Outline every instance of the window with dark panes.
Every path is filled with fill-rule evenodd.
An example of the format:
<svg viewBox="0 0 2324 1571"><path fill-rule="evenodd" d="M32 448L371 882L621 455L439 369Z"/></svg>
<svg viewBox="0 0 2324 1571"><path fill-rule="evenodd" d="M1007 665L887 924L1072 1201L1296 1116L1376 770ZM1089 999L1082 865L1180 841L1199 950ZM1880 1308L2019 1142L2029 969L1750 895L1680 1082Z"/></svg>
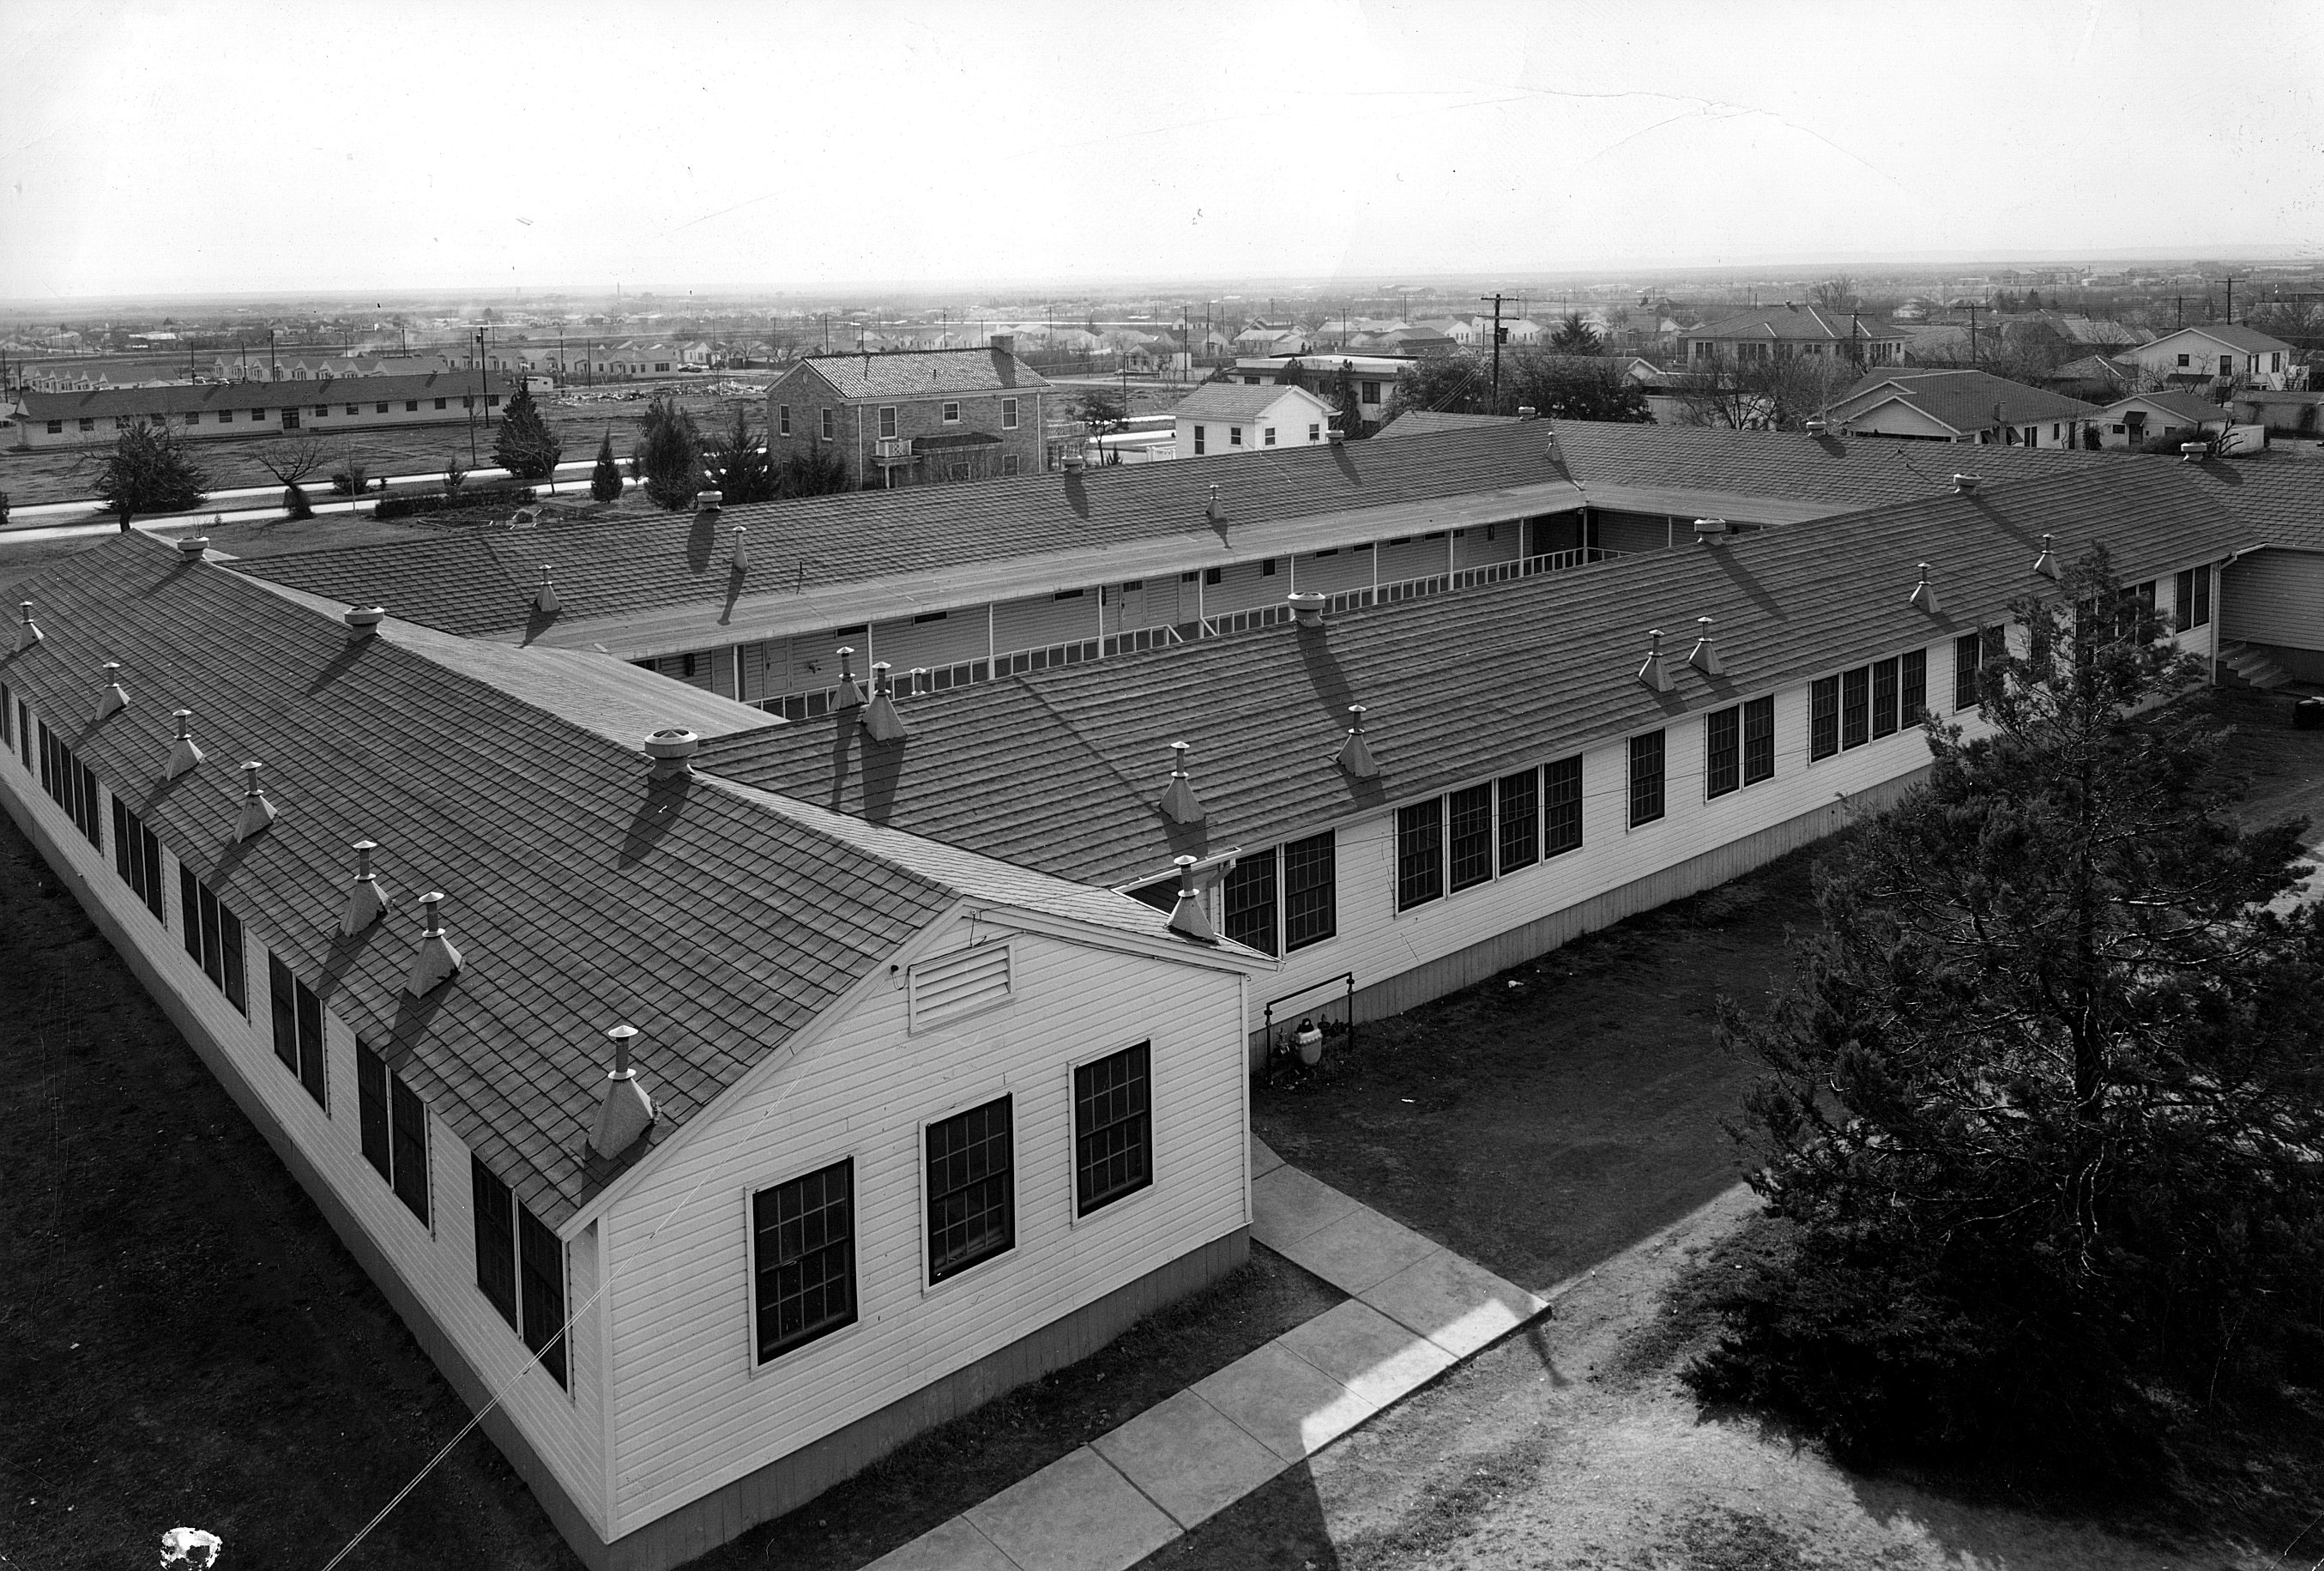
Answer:
<svg viewBox="0 0 2324 1571"><path fill-rule="evenodd" d="M247 1015L243 937L239 919L181 864L180 885L184 946L188 954L237 1009Z"/></svg>
<svg viewBox="0 0 2324 1571"><path fill-rule="evenodd" d="M1740 716L1738 707L1729 707L1711 712L1705 716L1705 796L1714 798L1738 790L1740 786Z"/></svg>
<svg viewBox="0 0 2324 1571"><path fill-rule="evenodd" d="M1839 719L1840 679L1835 676L1815 679L1811 687L1811 758L1817 761L1839 752Z"/></svg>
<svg viewBox="0 0 2324 1571"><path fill-rule="evenodd" d="M1539 805L1539 770L1530 769L1503 777L1497 782L1499 818L1499 866L1503 874L1536 863L1540 858Z"/></svg>
<svg viewBox="0 0 2324 1571"><path fill-rule="evenodd" d="M1745 786L1772 778L1775 771L1774 700L1772 696L1752 699L1742 706L1742 776Z"/></svg>
<svg viewBox="0 0 2324 1571"><path fill-rule="evenodd" d="M39 724L42 787L67 814L92 846L102 851L101 794L94 772L79 762L69 745L42 721Z"/></svg>
<svg viewBox="0 0 2324 1571"><path fill-rule="evenodd" d="M1918 726L1927 708L1926 684L1926 651L1914 649L1898 658L1901 721L1904 726Z"/></svg>
<svg viewBox="0 0 2324 1571"><path fill-rule="evenodd" d="M1954 641L1954 689L1953 707L1957 710L1970 708L1978 703L1978 684L1980 669L1981 639L1978 633L1959 635Z"/></svg>
<svg viewBox="0 0 2324 1571"><path fill-rule="evenodd" d="M1011 1098L1005 1097L927 1126L928 1266L931 1283L942 1280L1013 1247L1013 1160Z"/></svg>
<svg viewBox="0 0 2324 1571"><path fill-rule="evenodd" d="M359 1136L363 1156L423 1224L429 1219L429 1200L425 1104L386 1066L383 1058L369 1047L357 1043Z"/></svg>
<svg viewBox="0 0 2324 1571"><path fill-rule="evenodd" d="M1449 799L1449 885L1455 892L1491 880L1494 860L1493 787L1489 782L1452 793Z"/></svg>
<svg viewBox="0 0 2324 1571"><path fill-rule="evenodd" d="M1665 817L1665 733L1659 730L1631 737L1628 745L1628 823L1635 827Z"/></svg>
<svg viewBox="0 0 2324 1571"><path fill-rule="evenodd" d="M136 893L157 919L166 919L161 854L157 837L135 813L129 811L117 796L113 800L115 857L117 873Z"/></svg>
<svg viewBox="0 0 2324 1571"><path fill-rule="evenodd" d="M1443 892L1443 849L1442 798L1397 809L1397 910L1408 910L1441 897Z"/></svg>
<svg viewBox="0 0 2324 1571"><path fill-rule="evenodd" d="M1277 854L1272 847L1261 852L1241 855L1222 883L1222 929L1225 938L1271 956L1277 954Z"/></svg>
<svg viewBox="0 0 2324 1571"><path fill-rule="evenodd" d="M274 1049L277 1057L297 1078L318 1105L326 1104L326 1081L322 1014L318 993L297 979L279 956L269 953L269 970Z"/></svg>
<svg viewBox="0 0 2324 1571"><path fill-rule="evenodd" d="M2209 590L2210 587L2210 567L2206 566L2176 574L2174 581L2174 627L2180 633L2208 624L2210 619Z"/></svg>
<svg viewBox="0 0 2324 1571"><path fill-rule="evenodd" d="M527 1207L518 1207L519 1275L523 1313L523 1341L560 1387L567 1383L567 1345L563 1328L565 1317L565 1251L553 1231L539 1221Z"/></svg>
<svg viewBox="0 0 2324 1571"><path fill-rule="evenodd" d="M1331 831L1282 846L1282 887L1284 942L1286 952L1329 939L1336 935L1335 838Z"/></svg>
<svg viewBox="0 0 2324 1571"><path fill-rule="evenodd" d="M1898 661L1893 658L1876 662L1871 668L1871 735L1876 738L1895 734L1899 727L1899 702Z"/></svg>
<svg viewBox="0 0 2324 1571"><path fill-rule="evenodd" d="M752 1195L759 1360L762 1363L854 1323L857 1317L852 1159Z"/></svg>
<svg viewBox="0 0 2324 1571"><path fill-rule="evenodd" d="M1868 666L1843 672L1840 678L1840 745L1844 750L1866 744L1869 738L1870 703L1870 673Z"/></svg>
<svg viewBox="0 0 2324 1571"><path fill-rule="evenodd" d="M513 1330L520 1326L515 1263L514 1201L511 1189L498 1179L476 1155L471 1153L472 1201L477 1287Z"/></svg>
<svg viewBox="0 0 2324 1571"><path fill-rule="evenodd" d="M1150 1107L1150 1043L1143 1042L1074 1069L1074 1120L1077 1213L1084 1215L1150 1185L1152 1178L1152 1138Z"/></svg>
<svg viewBox="0 0 2324 1571"><path fill-rule="evenodd" d="M1545 765L1543 770L1544 856L1554 856L1580 847L1583 842L1582 798L1582 760L1579 754Z"/></svg>

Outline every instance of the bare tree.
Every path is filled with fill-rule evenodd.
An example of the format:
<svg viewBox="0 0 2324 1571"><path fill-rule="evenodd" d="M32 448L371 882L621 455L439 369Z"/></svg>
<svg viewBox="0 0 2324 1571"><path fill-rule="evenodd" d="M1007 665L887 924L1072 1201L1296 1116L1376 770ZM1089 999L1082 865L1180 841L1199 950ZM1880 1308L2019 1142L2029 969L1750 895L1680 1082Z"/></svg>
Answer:
<svg viewBox="0 0 2324 1571"><path fill-rule="evenodd" d="M312 504L303 486L303 481L325 471L328 462L324 439L318 436L277 439L261 444L253 450L254 459L284 488L282 502L288 519L300 520L313 517Z"/></svg>
<svg viewBox="0 0 2324 1571"><path fill-rule="evenodd" d="M1829 311L1844 311L1856 307L1859 300L1854 277L1843 273L1833 275L1815 283L1809 291L1809 299L1813 305Z"/></svg>
<svg viewBox="0 0 2324 1571"><path fill-rule="evenodd" d="M1845 356L1795 356L1784 358L1748 362L1720 360L1673 378L1672 390L1679 406L1676 423L1740 430L1801 430L1806 420L1836 401L1858 377L1858 370Z"/></svg>

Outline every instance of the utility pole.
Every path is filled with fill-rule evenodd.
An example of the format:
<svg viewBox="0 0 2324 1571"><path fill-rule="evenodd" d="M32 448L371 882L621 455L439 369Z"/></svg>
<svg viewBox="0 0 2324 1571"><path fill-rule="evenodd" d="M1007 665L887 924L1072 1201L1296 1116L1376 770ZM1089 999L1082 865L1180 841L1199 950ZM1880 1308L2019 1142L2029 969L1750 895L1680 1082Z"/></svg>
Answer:
<svg viewBox="0 0 2324 1571"><path fill-rule="evenodd" d="M1498 291L1490 299L1493 309L1491 345L1492 348L1491 373L1491 411L1498 414L1499 410L1502 329L1500 324L1503 295ZM1480 304L1485 297L1479 297Z"/></svg>
<svg viewBox="0 0 2324 1571"><path fill-rule="evenodd" d="M2184 299L2183 294L2175 296L2174 330L2183 328L2183 313Z"/></svg>
<svg viewBox="0 0 2324 1571"><path fill-rule="evenodd" d="M476 431L477 411L483 404L484 394L484 374L483 371L484 331L480 328L474 335L473 345L479 380L475 402L470 407L469 417L472 462L471 470L478 467Z"/></svg>
<svg viewBox="0 0 2324 1571"><path fill-rule="evenodd" d="M2232 325L2234 320L2233 312L2233 285L2236 281L2230 276L2225 279L2226 325Z"/></svg>
<svg viewBox="0 0 2324 1571"><path fill-rule="evenodd" d="M276 338L276 329L270 327L270 382L279 379L279 370L276 364L275 342Z"/></svg>
<svg viewBox="0 0 2324 1571"><path fill-rule="evenodd" d="M1971 360L1973 365L1978 359L1977 344L1976 312L1977 307L1975 301L1969 301L1969 305Z"/></svg>

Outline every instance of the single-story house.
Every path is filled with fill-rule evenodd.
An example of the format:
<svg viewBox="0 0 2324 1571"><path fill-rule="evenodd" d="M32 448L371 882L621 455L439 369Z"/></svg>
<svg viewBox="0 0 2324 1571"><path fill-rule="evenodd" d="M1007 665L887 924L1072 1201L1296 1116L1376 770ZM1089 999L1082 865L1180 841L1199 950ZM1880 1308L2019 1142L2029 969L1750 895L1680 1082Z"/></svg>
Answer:
<svg viewBox="0 0 2324 1571"><path fill-rule="evenodd" d="M2232 384L2282 389L2304 385L2306 373L2292 345L2241 324L2214 324L2182 328L2140 346L2118 350L2119 356L2134 360L2147 371L2190 382L2225 380Z"/></svg>
<svg viewBox="0 0 2324 1571"><path fill-rule="evenodd" d="M2082 401L1967 368L1886 371L1866 378L1821 412L1825 420L1858 435L1950 442L2079 448L2096 407Z"/></svg>
<svg viewBox="0 0 2324 1571"><path fill-rule="evenodd" d="M2233 422L2232 411L2182 388L2127 395L2098 410L2090 421L2103 448L2135 448L2153 439L2200 440L2225 431Z"/></svg>
<svg viewBox="0 0 2324 1571"><path fill-rule="evenodd" d="M1216 457L1324 442L1335 414L1327 402L1301 386L1266 384L1255 387L1228 383L1212 383L1197 387L1174 408L1176 455L1181 457Z"/></svg>

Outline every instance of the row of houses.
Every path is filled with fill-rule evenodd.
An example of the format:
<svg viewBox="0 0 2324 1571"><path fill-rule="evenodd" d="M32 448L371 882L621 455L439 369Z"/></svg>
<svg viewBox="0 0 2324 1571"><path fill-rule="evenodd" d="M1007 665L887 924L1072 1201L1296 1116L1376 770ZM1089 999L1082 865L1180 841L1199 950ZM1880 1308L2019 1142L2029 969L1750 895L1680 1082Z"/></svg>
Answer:
<svg viewBox="0 0 2324 1571"><path fill-rule="evenodd" d="M301 432L319 435L493 418L519 384L505 373L469 370L290 380L155 384L115 389L51 392L28 388L18 392L7 422L10 446L26 450L109 445L138 421L168 427L172 433L197 439Z"/></svg>
<svg viewBox="0 0 2324 1571"><path fill-rule="evenodd" d="M0 799L242 1104L467 1400L506 1391L485 1426L588 1565L669 1566L796 1505L918 1430L1100 1344L1135 1317L1230 1270L1248 1248L1247 1077L1255 1031L1349 984L1359 1016L1399 1010L1805 843L1920 778L1922 713L1978 729L1973 680L2024 596L2056 593L2055 567L2100 544L2190 652L2224 662L2261 634L2324 659L2324 512L2305 467L1980 448L1973 473L1912 442L1521 420L1167 465L847 494L525 536L476 534L242 562L128 536L51 568L0 666ZM864 660L1043 605L1090 615L1094 652L904 688ZM843 674L818 707L751 701L770 630L796 626Z"/></svg>

